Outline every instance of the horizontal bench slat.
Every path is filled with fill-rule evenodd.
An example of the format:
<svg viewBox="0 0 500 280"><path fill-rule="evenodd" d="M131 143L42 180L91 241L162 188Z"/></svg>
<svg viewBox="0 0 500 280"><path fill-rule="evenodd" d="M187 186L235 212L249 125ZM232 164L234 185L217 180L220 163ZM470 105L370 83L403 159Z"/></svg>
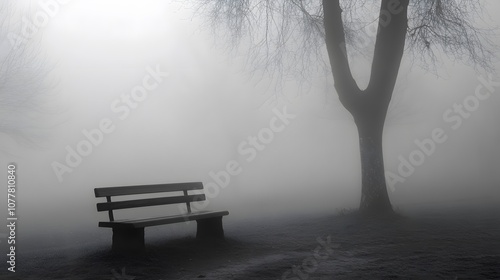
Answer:
<svg viewBox="0 0 500 280"><path fill-rule="evenodd" d="M140 228L168 224L183 222L188 221L192 221L202 219L218 217L224 216L230 213L227 211L205 211L191 214L177 215L173 216L152 218L133 220L127 220L108 222L99 222L99 227L120 228Z"/></svg>
<svg viewBox="0 0 500 280"><path fill-rule="evenodd" d="M205 200L205 196L203 193L194 195L166 197L155 198L141 199L125 201L109 202L97 203L97 211L105 211L121 209L133 208L149 206L153 206L162 205L182 203L190 202L201 201Z"/></svg>
<svg viewBox="0 0 500 280"><path fill-rule="evenodd" d="M112 187L96 188L94 189L95 197L117 196L124 195L142 194L151 193L168 192L190 190L199 190L204 188L202 182L189 182L187 183L159 184L152 185L132 186Z"/></svg>

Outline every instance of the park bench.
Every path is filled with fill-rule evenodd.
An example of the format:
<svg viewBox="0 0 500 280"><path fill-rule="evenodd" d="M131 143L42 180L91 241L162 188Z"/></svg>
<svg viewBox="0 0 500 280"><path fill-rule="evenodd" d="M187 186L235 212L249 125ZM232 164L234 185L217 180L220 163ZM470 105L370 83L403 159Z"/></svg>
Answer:
<svg viewBox="0 0 500 280"><path fill-rule="evenodd" d="M229 214L228 211L201 211L191 212L191 202L202 201L206 199L205 194L201 193L195 194L188 194L188 191L202 190L204 185L200 182L192 182L188 183L161 184L153 185L94 188L95 198L106 197L106 202L101 202L97 203L97 212L108 211L109 221L103 221L99 222L99 227L113 228L112 247L112 251L136 251L144 249L144 228L147 227L192 221L197 220L197 229L196 238L200 239L213 238L224 239L224 234L222 224L222 217ZM181 204L186 204L186 213L149 218L133 219L125 219L115 220L113 211L123 209L164 205ZM132 195L155 194L162 193L161 197L146 198L112 201L110 197L121 196L128 196L127 199Z"/></svg>

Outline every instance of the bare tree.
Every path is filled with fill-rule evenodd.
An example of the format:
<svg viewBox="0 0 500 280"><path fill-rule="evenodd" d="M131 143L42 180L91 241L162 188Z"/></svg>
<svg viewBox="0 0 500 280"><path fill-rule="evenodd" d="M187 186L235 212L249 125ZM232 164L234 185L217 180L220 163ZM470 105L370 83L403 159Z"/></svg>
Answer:
<svg viewBox="0 0 500 280"><path fill-rule="evenodd" d="M42 100L46 95L47 91L44 85L44 79L48 72L44 60L40 58L41 54L39 42L35 37L16 44L15 37L21 37L22 17L29 18L30 14L27 9L20 4L8 1L0 2L0 133L4 136L12 138L19 142L30 144L35 144L35 140L39 138L38 129L36 124L37 113L43 111L41 104L43 104Z"/></svg>
<svg viewBox="0 0 500 280"><path fill-rule="evenodd" d="M342 104L352 115L358 130L362 171L362 191L360 210L365 213L393 213L386 186L382 146L382 135L388 109L395 86L403 54L407 52L422 61L423 66L432 65L437 58L436 53L444 53L453 59L459 59L485 69L490 67L491 50L492 45L487 36L488 32L477 27L477 17L482 15L480 2L475 0L384 0L378 1L356 0L348 1L329 0L199 0L201 12L208 16L214 30L222 30L229 35L234 46L246 39L250 44L249 52L252 61L260 63L270 72L278 71L303 74L308 72L311 66L322 66L325 46L336 91ZM353 55L366 52L367 39L365 30L372 22L378 22L374 31L373 54L370 79L365 89L360 88L352 75L349 61Z"/></svg>

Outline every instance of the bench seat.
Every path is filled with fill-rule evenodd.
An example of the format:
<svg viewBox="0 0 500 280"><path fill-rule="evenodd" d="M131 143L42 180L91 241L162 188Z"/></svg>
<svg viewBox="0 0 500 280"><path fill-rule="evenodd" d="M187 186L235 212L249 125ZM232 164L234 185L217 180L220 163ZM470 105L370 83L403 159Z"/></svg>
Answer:
<svg viewBox="0 0 500 280"><path fill-rule="evenodd" d="M160 225L176 223L191 221L210 218L221 217L229 214L229 211L201 211L196 213L186 214L182 214L164 217L149 218L141 219L125 219L113 221L103 221L99 222L99 227L118 228L141 228Z"/></svg>

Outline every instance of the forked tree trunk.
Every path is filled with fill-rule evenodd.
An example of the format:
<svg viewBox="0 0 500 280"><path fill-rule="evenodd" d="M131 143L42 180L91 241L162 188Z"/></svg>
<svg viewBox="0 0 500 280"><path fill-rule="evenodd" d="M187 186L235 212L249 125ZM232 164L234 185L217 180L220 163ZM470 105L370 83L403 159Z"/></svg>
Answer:
<svg viewBox="0 0 500 280"><path fill-rule="evenodd" d="M409 0L382 0L379 19L379 26L375 46L370 80L365 91L359 88L352 75L349 64L346 48L344 27L342 19L342 11L339 0L323 0L325 39L336 90L342 104L352 115L358 128L362 173L362 181L360 210L365 213L374 214L392 213L392 209L387 190L385 179L382 144L382 134L388 106L395 86L404 49L407 29L407 11Z"/></svg>

